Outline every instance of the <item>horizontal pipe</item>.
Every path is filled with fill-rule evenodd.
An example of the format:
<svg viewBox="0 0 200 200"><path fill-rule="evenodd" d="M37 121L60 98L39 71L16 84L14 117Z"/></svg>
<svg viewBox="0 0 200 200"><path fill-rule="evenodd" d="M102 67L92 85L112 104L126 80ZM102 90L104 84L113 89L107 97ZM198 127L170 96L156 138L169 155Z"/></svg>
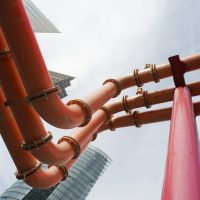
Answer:
<svg viewBox="0 0 200 200"><path fill-rule="evenodd" d="M188 72L200 69L200 54L194 54L196 55L189 56L181 59L185 66L185 72ZM165 63L167 64L161 64L156 66L157 75L159 79L163 79L172 76L172 74L171 67L169 63ZM141 84L143 84L154 81L154 79L152 75L151 69L145 69L139 71L138 76ZM118 80L121 84L122 85L122 89L126 89L133 86L137 85L133 78L133 74L130 74L130 75L119 78Z"/></svg>
<svg viewBox="0 0 200 200"><path fill-rule="evenodd" d="M12 0L8 0L1 4L0 11L0 21L7 40L12 51L24 85L29 96L53 87L52 83L39 48L29 21L22 4L21 0L16 0L14 4ZM49 123L60 128L70 128L78 126L83 123L87 116L82 107L77 104L67 106L62 103L57 94L52 94L45 98L41 98L33 101L32 104L41 117ZM112 81L107 83L90 95L82 99L89 105L92 113L93 113L111 98L119 92L119 84L122 90L135 85L137 85L132 75L131 75L116 79L120 84L113 83ZM199 69L200 65L200 55L195 55L182 60L186 66L186 71L189 71ZM170 65L168 64L157 66L157 74L160 79L168 77L172 75ZM141 83L146 83L154 80L150 69L146 69L139 72L138 75Z"/></svg>
<svg viewBox="0 0 200 200"><path fill-rule="evenodd" d="M136 116L138 125L142 125L147 124L159 122L166 121L171 119L171 116L172 108L166 108L162 109L158 109L150 111L143 112L139 112ZM136 125L135 122L133 114L129 114L127 115L116 117L111 118L111 123L113 131L114 130L117 128L127 127ZM194 109L196 116L199 116L200 114L200 102L196 102L195 104L194 102ZM105 131L110 129L109 123L104 123L102 127L98 130L98 133Z"/></svg>
<svg viewBox="0 0 200 200"><path fill-rule="evenodd" d="M175 88L168 88L159 91L149 92L146 95L147 98L150 106L157 104L158 104L171 101L173 100L173 96ZM144 98L142 94L137 95L132 97L127 97L126 101L127 107L131 110L137 108L146 106L145 105L145 103ZM107 104L105 105L111 115L115 114L118 112L124 111L123 101L121 100L110 104ZM191 92L191 95L194 96L200 95L200 89L199 91L200 86L200 82L195 82L187 85L189 88Z"/></svg>

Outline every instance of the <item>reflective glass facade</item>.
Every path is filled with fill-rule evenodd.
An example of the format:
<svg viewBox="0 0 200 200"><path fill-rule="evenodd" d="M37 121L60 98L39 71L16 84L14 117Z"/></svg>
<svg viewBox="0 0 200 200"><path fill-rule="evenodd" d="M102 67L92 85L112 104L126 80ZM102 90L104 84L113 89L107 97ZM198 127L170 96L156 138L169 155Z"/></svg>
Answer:
<svg viewBox="0 0 200 200"><path fill-rule="evenodd" d="M34 32L47 33L59 33L59 31L45 16L30 0L24 0L24 6L25 8L30 21Z"/></svg>
<svg viewBox="0 0 200 200"><path fill-rule="evenodd" d="M106 168L111 162L110 158L103 152L99 149L93 146L89 146L82 154L74 165L69 171L69 176L66 180L51 188L46 190L37 189L33 189L22 181L18 181L14 184L8 189L0 196L0 200L6 200L4 199L15 200L66 200L84 200L87 196L98 179L103 173Z"/></svg>

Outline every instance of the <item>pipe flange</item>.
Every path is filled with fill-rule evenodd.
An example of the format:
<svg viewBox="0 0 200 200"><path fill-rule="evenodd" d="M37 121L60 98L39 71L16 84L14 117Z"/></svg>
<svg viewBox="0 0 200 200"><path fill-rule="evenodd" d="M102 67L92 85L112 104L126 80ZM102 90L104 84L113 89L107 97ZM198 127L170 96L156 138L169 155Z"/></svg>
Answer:
<svg viewBox="0 0 200 200"><path fill-rule="evenodd" d="M72 144L73 149L74 147L75 153L72 159L75 159L79 157L77 156L79 156L81 152L81 148L78 142L73 138L69 136L64 136L58 140L58 144L60 144L62 142L68 142L71 146Z"/></svg>
<svg viewBox="0 0 200 200"><path fill-rule="evenodd" d="M58 92L58 88L54 87L50 88L45 90L43 90L32 95L29 95L25 97L25 101L28 103L32 103L32 101L42 98L46 97L44 98L48 99L48 95L52 94L53 93Z"/></svg>
<svg viewBox="0 0 200 200"><path fill-rule="evenodd" d="M142 127L141 126L138 121L138 116L139 112L137 111L135 111L132 113L134 125L138 128Z"/></svg>
<svg viewBox="0 0 200 200"><path fill-rule="evenodd" d="M151 106L149 102L148 95L148 91L143 91L142 95L143 97L144 103L146 107L147 108L151 108Z"/></svg>
<svg viewBox="0 0 200 200"><path fill-rule="evenodd" d="M83 127L87 125L90 121L92 117L92 112L88 104L82 100L80 99L73 99L75 100L71 100L66 104L69 106L75 104L79 105L84 111L86 115L85 121L78 127Z"/></svg>
<svg viewBox="0 0 200 200"><path fill-rule="evenodd" d="M143 86L143 83L141 83L139 75L139 69L134 69L133 74L133 78L135 82L136 86L141 87Z"/></svg>
<svg viewBox="0 0 200 200"><path fill-rule="evenodd" d="M63 177L62 181L66 180L66 179L69 175L68 169L63 165L61 164L57 164L59 165L55 165L58 169L62 171L63 175Z"/></svg>
<svg viewBox="0 0 200 200"><path fill-rule="evenodd" d="M129 95L124 95L126 96L123 96L122 100L122 104L124 108L124 110L127 114L131 114L131 110L128 106L127 100L128 96Z"/></svg>
<svg viewBox="0 0 200 200"><path fill-rule="evenodd" d="M157 72L156 65L154 64L146 64L145 67L145 69L149 69L150 67L152 75L152 76L155 83L161 82L160 81L160 79Z"/></svg>
<svg viewBox="0 0 200 200"><path fill-rule="evenodd" d="M112 119L109 119L107 123L108 127L111 131L115 131L115 127L113 126Z"/></svg>
<svg viewBox="0 0 200 200"><path fill-rule="evenodd" d="M33 167L29 169L22 172L20 172L16 171L15 175L18 180L22 180L21 179L25 180L26 178L27 177L38 171L41 167L42 165L42 163L38 161Z"/></svg>
<svg viewBox="0 0 200 200"><path fill-rule="evenodd" d="M12 56L10 49L6 48L4 48L0 50L0 59L2 59L7 58Z"/></svg>
<svg viewBox="0 0 200 200"><path fill-rule="evenodd" d="M148 95L148 91L143 91L143 89L142 88L138 88L136 92L136 95L142 95L145 107L148 108L152 107L151 106L149 102Z"/></svg>
<svg viewBox="0 0 200 200"><path fill-rule="evenodd" d="M41 146L45 144L49 141L52 140L53 136L52 136L51 132L47 132L47 135L46 136L34 141L31 143L27 143L24 141L21 145L21 146L24 150L29 151L35 149L39 149L40 147Z"/></svg>
<svg viewBox="0 0 200 200"><path fill-rule="evenodd" d="M100 109L104 111L106 115L107 119L105 120L108 121L110 119L111 115L110 111L109 110L106 106L102 106Z"/></svg>
<svg viewBox="0 0 200 200"><path fill-rule="evenodd" d="M122 89L121 85L119 81L115 79L108 79L104 81L103 84L104 85L109 82L110 82L114 83L117 88L117 94L116 92L115 96L113 96L113 98L118 97L116 96L120 95Z"/></svg>

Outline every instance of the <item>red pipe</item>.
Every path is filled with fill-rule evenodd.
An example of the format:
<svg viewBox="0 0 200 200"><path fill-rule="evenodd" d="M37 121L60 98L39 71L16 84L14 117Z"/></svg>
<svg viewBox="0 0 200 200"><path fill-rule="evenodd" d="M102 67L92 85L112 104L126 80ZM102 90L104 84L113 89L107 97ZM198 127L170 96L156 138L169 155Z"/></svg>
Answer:
<svg viewBox="0 0 200 200"><path fill-rule="evenodd" d="M0 12L0 20L2 28L5 34L6 38L14 56L19 71L26 90L28 95L33 95L44 90L52 88L53 86L44 61L28 18L23 5L22 0L7 0L2 2L1 1ZM32 102L32 104L37 111L43 119L54 126L61 128L71 128L76 127L83 123L86 117L86 113L82 107L76 104L70 106L66 106L60 99L56 93L54 93L48 96L48 100L45 98L41 98ZM114 96L115 96L119 89L113 82L108 82L99 89L87 97L83 99L88 105L93 113L98 109L106 102Z"/></svg>
<svg viewBox="0 0 200 200"><path fill-rule="evenodd" d="M199 166L200 162L199 157L199 142L194 112L192 102L190 91L187 87L180 87L175 90L174 97L174 101L172 110L172 114L170 132L166 165L164 183L163 187L162 200L200 200L200 173Z"/></svg>

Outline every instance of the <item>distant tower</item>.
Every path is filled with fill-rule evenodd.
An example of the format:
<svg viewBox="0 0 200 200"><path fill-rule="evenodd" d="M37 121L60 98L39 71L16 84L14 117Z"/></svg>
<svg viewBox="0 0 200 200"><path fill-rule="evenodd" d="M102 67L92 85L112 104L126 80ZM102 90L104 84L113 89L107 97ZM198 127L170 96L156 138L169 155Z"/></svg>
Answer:
<svg viewBox="0 0 200 200"><path fill-rule="evenodd" d="M93 146L88 146L85 150L81 155L77 161L69 171L69 177L64 181L51 188L46 190L42 189L33 189L22 181L18 181L9 188L0 196L0 200L85 200L94 185L98 179L103 173L108 166L110 164L111 160L104 152L97 148Z"/></svg>
<svg viewBox="0 0 200 200"><path fill-rule="evenodd" d="M52 81L54 85L54 86L58 88L58 93L61 99L62 98L63 98L67 96L67 94L65 90L65 88L71 85L70 82L70 81L74 79L74 77L59 73L51 71L49 71L49 73L51 77Z"/></svg>

